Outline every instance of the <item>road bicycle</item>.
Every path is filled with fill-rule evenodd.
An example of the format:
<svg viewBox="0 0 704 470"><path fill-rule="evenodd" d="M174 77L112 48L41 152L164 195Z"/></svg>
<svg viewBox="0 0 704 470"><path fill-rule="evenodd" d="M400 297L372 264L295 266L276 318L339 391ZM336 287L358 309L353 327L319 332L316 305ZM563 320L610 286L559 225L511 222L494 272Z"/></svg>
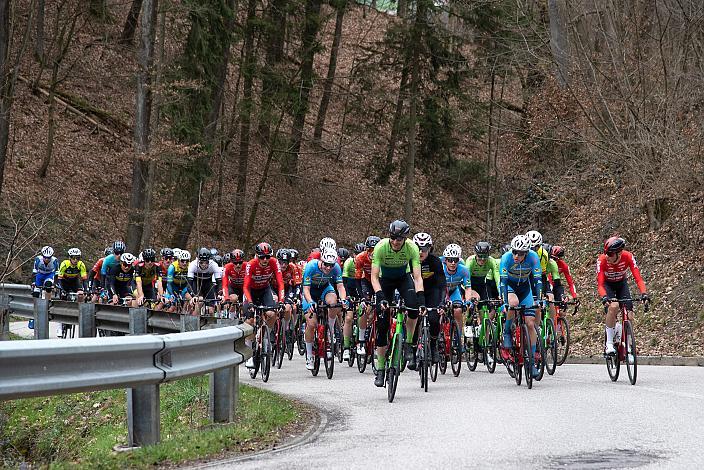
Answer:
<svg viewBox="0 0 704 470"><path fill-rule="evenodd" d="M621 362L625 362L631 385L635 385L637 378L637 353L636 342L633 329L633 325L629 317L628 311L626 307L629 302L643 302L645 312L649 311L649 302L641 299L625 299L609 298L608 302L619 302L619 308L620 318L617 317L616 330L613 343L617 353L613 355L608 355L604 353L607 369L610 377L613 382L617 381L619 376Z"/></svg>
<svg viewBox="0 0 704 470"><path fill-rule="evenodd" d="M268 382L272 363L272 349L270 330L264 318L265 313L274 309L272 307L261 305L251 305L248 307L254 311L256 336L252 346L252 355L254 366L249 370L250 378L255 379L259 370L261 370L262 382Z"/></svg>
<svg viewBox="0 0 704 470"><path fill-rule="evenodd" d="M439 347L440 361L439 367L441 373L445 374L448 361L455 377L459 376L461 371L463 350L462 337L460 328L455 319L454 320L453 309L460 307L460 303L453 303L446 306L442 311L440 318L440 331L439 338L443 340L438 342ZM467 357L468 365L470 360L468 355Z"/></svg>
<svg viewBox="0 0 704 470"><path fill-rule="evenodd" d="M555 314L554 323L557 342L557 365L560 366L564 364L568 356L571 340L570 327L567 315L569 307L573 306L572 316L576 315L580 304L579 300L577 299L568 302L564 301L554 303L555 309Z"/></svg>
<svg viewBox="0 0 704 470"><path fill-rule="evenodd" d="M481 354L483 362L489 373L494 373L497 360L496 329L490 315L490 311L495 311L502 305L502 301L495 299L485 299L471 302L474 304L473 314L468 320L469 324L465 326L465 341L472 344L470 349L469 343L466 348L468 354L473 350L477 350L477 356ZM470 371L474 371L478 362L478 358L467 363ZM475 324L479 318L479 325Z"/></svg>
<svg viewBox="0 0 704 470"><path fill-rule="evenodd" d="M515 380L517 385L520 386L522 381L522 375L525 375L525 381L528 388L531 389L533 384L532 367L534 360L539 371L541 367L544 367L544 350L541 346L541 341L537 341L535 357L531 353L529 330L524 318L525 311L541 307L537 304L532 306L519 305L514 307L508 307L515 312L514 320L511 324L512 349L508 350L501 345L501 349L505 364L509 373Z"/></svg>
<svg viewBox="0 0 704 470"><path fill-rule="evenodd" d="M330 379L333 377L335 360L338 344L335 338L334 331L330 331L328 320L328 313L329 309L340 308L343 306L338 303L333 305L321 304L316 305L317 325L314 334L313 351L314 367L311 371L313 376L317 376L319 371L321 358L324 364L327 378Z"/></svg>
<svg viewBox="0 0 704 470"><path fill-rule="evenodd" d="M386 352L386 366L384 378L384 385L387 389L387 396L390 403L394 400L400 374L402 370L403 362L403 355L402 346L405 340L404 330L405 320L405 312L409 309L404 306L402 300L398 300L394 305L381 305L380 308L388 308L390 316L390 325L389 332L391 336L389 342L389 346Z"/></svg>
<svg viewBox="0 0 704 470"><path fill-rule="evenodd" d="M437 362L433 363L432 360L431 343L430 328L428 316L429 312L438 311L438 308L426 308L418 312L421 318L420 329L416 353L417 361L417 367L420 378L420 385L427 393L429 378L435 383L439 366Z"/></svg>

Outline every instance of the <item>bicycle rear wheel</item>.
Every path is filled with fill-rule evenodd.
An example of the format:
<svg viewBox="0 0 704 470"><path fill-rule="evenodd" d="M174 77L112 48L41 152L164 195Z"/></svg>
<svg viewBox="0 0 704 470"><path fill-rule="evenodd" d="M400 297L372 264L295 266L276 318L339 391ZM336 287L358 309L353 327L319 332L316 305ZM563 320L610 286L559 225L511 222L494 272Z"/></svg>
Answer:
<svg viewBox="0 0 704 470"><path fill-rule="evenodd" d="M257 375L260 361L259 360L259 352L258 348L254 347L252 352L252 356L254 364L253 368L249 369L249 374L251 379L255 379Z"/></svg>
<svg viewBox="0 0 704 470"><path fill-rule="evenodd" d="M560 366L564 364L569 353L570 339L570 328L567 319L561 315L557 320L556 328L557 350L557 365Z"/></svg>
<svg viewBox="0 0 704 470"><path fill-rule="evenodd" d="M450 332L452 341L451 342L451 356L450 361L454 377L456 377L460 375L462 363L462 335L458 325L453 318ZM475 357L475 369L476 367L476 361L478 357ZM472 340L473 345L477 343ZM475 353L476 355L476 348Z"/></svg>
<svg viewBox="0 0 704 470"><path fill-rule="evenodd" d="M263 382L267 382L269 378L271 366L272 358L272 349L270 341L270 332L268 327L265 324L262 328L262 348L260 356L261 367L262 377Z"/></svg>
<svg viewBox="0 0 704 470"><path fill-rule="evenodd" d="M558 358L557 349L557 338L555 332L554 323L552 319L546 322L546 332L547 346L544 357L546 369L549 375L553 375L556 371Z"/></svg>
<svg viewBox="0 0 704 470"><path fill-rule="evenodd" d="M620 370L620 359L618 349L618 345L615 345L616 350L616 354L612 355L605 355L605 360L608 373L610 378L613 382L617 381L619 376ZM604 344L606 340L605 333L604 336Z"/></svg>
<svg viewBox="0 0 704 470"><path fill-rule="evenodd" d="M525 377L526 385L528 386L528 390L532 388L533 377L532 376L531 365L534 358L531 355L531 351L529 334L527 325L523 324L521 328L521 351L523 362L523 370Z"/></svg>
<svg viewBox="0 0 704 470"><path fill-rule="evenodd" d="M467 366L470 371L475 371L478 363L478 348L477 350L478 343L474 337L465 337L465 358ZM473 336L476 329L472 324ZM454 321L453 323L453 330L454 328ZM453 371L454 373L454 366ZM454 334L453 337L454 340Z"/></svg>
<svg viewBox="0 0 704 470"><path fill-rule="evenodd" d="M542 380L546 369L546 351L544 343L544 339L540 333L540 329L536 328L536 351L533 360L539 373L535 380L538 381Z"/></svg>
<svg viewBox="0 0 704 470"><path fill-rule="evenodd" d="M437 345L438 351L440 358L439 365L439 369L442 375L446 374L447 366L446 343L444 332L441 330L438 337L437 341L438 341Z"/></svg>
<svg viewBox="0 0 704 470"><path fill-rule="evenodd" d="M324 343L323 356L327 379L331 379L334 373L335 357L335 347L334 339L330 337L335 333L330 331L326 322L325 329L325 339Z"/></svg>
<svg viewBox="0 0 704 470"><path fill-rule="evenodd" d="M487 328L485 330L485 339L486 345L484 349L484 361L486 365L487 369L489 373L494 373L496 367L497 357L496 346L496 342L494 336L494 328L493 324L490 319L487 324Z"/></svg>
<svg viewBox="0 0 704 470"><path fill-rule="evenodd" d="M631 385L635 385L637 378L637 357L636 344L631 321L627 320L624 323L624 342L626 349L625 361Z"/></svg>
<svg viewBox="0 0 704 470"><path fill-rule="evenodd" d="M274 346L274 363L277 369L280 369L282 365L284 354L285 356L285 338L283 332L282 323L279 321L277 321L275 338L276 342Z"/></svg>

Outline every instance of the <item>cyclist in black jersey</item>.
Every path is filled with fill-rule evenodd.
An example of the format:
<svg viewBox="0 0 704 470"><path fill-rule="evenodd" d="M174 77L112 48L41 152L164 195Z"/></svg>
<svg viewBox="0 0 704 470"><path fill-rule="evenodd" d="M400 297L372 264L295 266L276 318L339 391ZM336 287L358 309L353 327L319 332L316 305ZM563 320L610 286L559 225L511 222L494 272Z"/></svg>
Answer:
<svg viewBox="0 0 704 470"><path fill-rule="evenodd" d="M440 310L444 307L443 302L445 298L447 287L443 264L439 257L432 253L433 245L432 237L427 233L421 232L414 235L413 240L420 249L421 271L425 295L426 307L435 309L428 311L429 328L431 339L430 343L431 351L431 359L433 363L439 362L439 354L437 350L437 339L440 328Z"/></svg>

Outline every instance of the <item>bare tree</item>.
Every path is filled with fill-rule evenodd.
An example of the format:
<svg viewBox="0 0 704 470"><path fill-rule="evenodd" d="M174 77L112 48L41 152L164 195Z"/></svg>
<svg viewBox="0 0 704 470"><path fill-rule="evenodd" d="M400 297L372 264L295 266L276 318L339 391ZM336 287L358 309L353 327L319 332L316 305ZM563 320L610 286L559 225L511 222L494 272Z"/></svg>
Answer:
<svg viewBox="0 0 704 470"><path fill-rule="evenodd" d="M11 0L0 0L0 193L2 193L2 189L4 178L4 171L9 139L10 116L13 94L9 54L11 37L10 20L10 8Z"/></svg>
<svg viewBox="0 0 704 470"><path fill-rule="evenodd" d="M132 3L123 27L119 42L123 44L132 44L141 9L142 7L143 0L132 0Z"/></svg>
<svg viewBox="0 0 704 470"><path fill-rule="evenodd" d="M142 17L141 34L141 46L138 55L138 62L136 104L134 134L134 140L135 154L133 160L133 166L132 185L128 220L127 247L135 253L139 251L143 233L145 216L144 209L146 200L145 193L147 183L149 179L149 162L147 158L150 147L150 129L152 102L151 78L154 61L154 46L157 14L158 8L158 0L144 0L144 7L145 13Z"/></svg>
<svg viewBox="0 0 704 470"><path fill-rule="evenodd" d="M550 27L550 44L556 66L558 83L564 87L569 79L569 46L567 33L564 17L564 4L560 5L560 0L548 0L548 8Z"/></svg>

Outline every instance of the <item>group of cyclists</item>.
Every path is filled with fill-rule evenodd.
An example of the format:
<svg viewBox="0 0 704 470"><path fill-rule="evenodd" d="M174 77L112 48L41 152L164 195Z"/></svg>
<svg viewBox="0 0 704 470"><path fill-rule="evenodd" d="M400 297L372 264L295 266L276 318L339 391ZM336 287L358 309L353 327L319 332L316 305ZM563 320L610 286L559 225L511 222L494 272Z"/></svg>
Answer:
<svg viewBox="0 0 704 470"><path fill-rule="evenodd" d="M530 333L531 359L535 354L543 312L561 302L580 301L562 246L546 244L536 229L516 236L509 243L500 247L501 255L495 259L492 246L487 241L477 241L469 257L464 258L461 246L452 242L437 256L431 234L422 231L411 235L411 227L403 219L391 222L385 238L371 235L348 251L327 236L302 260L297 249L281 248L275 252L269 242L258 243L250 260L241 248L222 254L213 248L199 248L193 259L190 251L177 248L145 249L137 256L127 251L124 242L118 240L105 249L104 255L88 270L79 248L68 249L67 258L59 263L52 248L46 245L35 259L32 282L34 296L53 290L64 298L162 310L187 314L238 318L252 325L263 321L272 332L277 321L281 322L287 343L299 342L299 351L306 356L306 368L313 371L315 334L319 319L326 321L343 351L340 358L350 360L350 355L375 357L375 386L384 386L392 305L404 305L405 318L402 354L409 369L417 369L419 317L427 315L430 335L430 359L434 364L441 360L437 339L444 321L455 321L463 353L475 338L465 338L465 326L476 320L477 302L493 300L489 309L492 321L501 313L499 346L506 351L513 347L512 326L520 314ZM604 355L613 355L619 300L631 298L625 274L630 270L645 302L650 301L634 255L625 249L626 242L617 236L607 239L597 262L597 289L606 310ZM375 331L372 351L367 351L370 332ZM537 364L531 363L530 374L539 376ZM245 341L251 347L255 338L254 334ZM325 306L326 316L317 315L320 308ZM254 356L245 365L254 368ZM625 306L632 312L632 303Z"/></svg>

